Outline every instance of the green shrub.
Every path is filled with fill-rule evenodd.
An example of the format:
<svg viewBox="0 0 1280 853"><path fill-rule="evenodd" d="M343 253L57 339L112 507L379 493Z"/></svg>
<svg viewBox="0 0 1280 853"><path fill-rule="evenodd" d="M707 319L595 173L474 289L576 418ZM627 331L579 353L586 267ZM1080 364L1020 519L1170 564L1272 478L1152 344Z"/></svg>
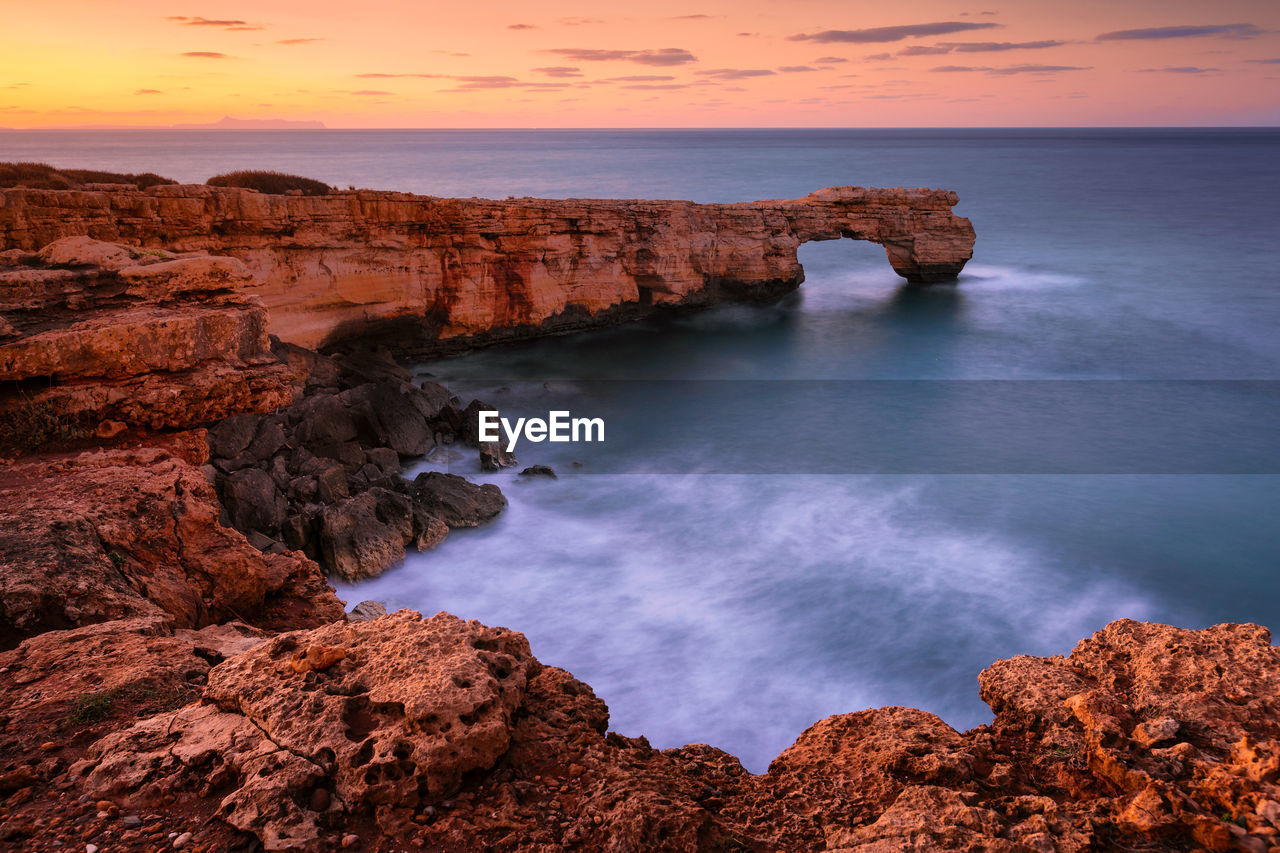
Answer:
<svg viewBox="0 0 1280 853"><path fill-rule="evenodd" d="M23 187L35 189L76 189L90 183L105 183L128 184L144 189L151 186L176 184L176 181L152 173L138 174L126 174L92 170L66 169L56 169L48 164L31 162L0 162L0 188Z"/></svg>
<svg viewBox="0 0 1280 853"><path fill-rule="evenodd" d="M102 720L110 714L114 699L110 692L80 694L76 699L66 718L66 722L71 725L82 725Z"/></svg>
<svg viewBox="0 0 1280 853"><path fill-rule="evenodd" d="M50 403L34 401L24 395L11 408L0 413L0 447L20 451L33 451L54 441L71 441L87 437L90 433L83 424L58 413Z"/></svg>
<svg viewBox="0 0 1280 853"><path fill-rule="evenodd" d="M323 196L333 191L332 187L319 181L304 177L272 171L237 171L216 176L209 179L206 184L210 186L247 188L270 194L283 194L289 191L301 191L304 195Z"/></svg>

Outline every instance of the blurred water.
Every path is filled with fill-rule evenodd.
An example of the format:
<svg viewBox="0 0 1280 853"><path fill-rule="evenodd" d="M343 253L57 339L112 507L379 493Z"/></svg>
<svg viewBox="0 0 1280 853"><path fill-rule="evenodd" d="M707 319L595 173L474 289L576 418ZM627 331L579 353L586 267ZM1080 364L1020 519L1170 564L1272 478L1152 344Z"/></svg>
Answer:
<svg viewBox="0 0 1280 853"><path fill-rule="evenodd" d="M753 428L706 431L650 393L612 400L619 419L646 419L655 432L643 444L605 443L612 473L595 473L587 449L545 444L518 447L521 464L554 464L559 481L480 474L473 460L452 467L501 484L512 504L496 524L453 534L439 550L340 594L433 612L442 609L526 632L538 657L587 681L610 704L613 728L664 746L710 741L759 771L808 724L824 716L884 704L917 705L963 728L990 717L977 696L976 673L998 656L1063 652L1114 617L1157 619L1192 626L1235 620L1280 625L1279 477L1259 474L973 474L818 474L795 426L821 412L776 409L748 381L734 406ZM1280 379L1280 132L1272 130L227 132L0 133L0 159L38 159L59 165L161 173L189 181L237 168L279 168L336 183L460 196L674 197L716 202L795 196L835 184L939 186L955 189L980 238L959 287L904 288L876 246L840 241L802 247L807 281L798 293L770 306L737 306L571 337L531 342L422 366L422 370L513 411L529 404L518 382L550 383L576 413L590 414L594 391L572 380L942 380L950 395L970 380ZM1255 458L1266 458L1265 427L1277 419L1273 398L1244 390L1200 416L1182 411L1187 433L1229 451L1247 440L1229 427L1232 416L1264 424L1247 435ZM772 464L794 460L798 474L741 474L728 463L753 455ZM1021 442L1019 418L988 417L994 441ZM944 432L918 439L931 454L950 448Z"/></svg>

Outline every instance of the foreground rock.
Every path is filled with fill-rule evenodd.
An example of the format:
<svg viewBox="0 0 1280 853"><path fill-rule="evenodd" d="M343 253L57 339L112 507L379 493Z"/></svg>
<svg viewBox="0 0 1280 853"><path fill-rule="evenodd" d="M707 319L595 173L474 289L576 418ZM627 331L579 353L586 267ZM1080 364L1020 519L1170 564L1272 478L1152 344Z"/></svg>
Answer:
<svg viewBox="0 0 1280 853"><path fill-rule="evenodd" d="M960 734L929 713L887 707L828 718L812 726L760 776L748 775L733 757L705 745L657 751L645 741L607 733L608 710L586 685L534 659L521 635L440 614L428 620L406 610L377 619L282 635L212 667L200 701L104 736L66 777L76 790L138 810L164 806L175 814L208 814L274 850L332 850L351 834L361 849L518 850L932 850L1077 851L1108 849L1268 851L1280 836L1280 709L1277 704L1280 656L1261 627L1229 624L1198 632L1127 621L1112 623L1065 658L1013 658L983 672L980 689L996 714L993 724Z"/></svg>
<svg viewBox="0 0 1280 853"><path fill-rule="evenodd" d="M600 325L672 307L775 297L796 288L804 278L796 250L804 242L845 237L883 244L893 269L912 282L952 281L973 253L974 233L969 221L952 214L957 195L944 190L832 187L799 199L727 204L635 200L447 199L361 190L316 197L274 196L247 190L201 186L158 186L143 190L123 186L92 191L11 189L0 191L0 249L35 250L58 238L88 234L147 247L203 251L240 258L257 277L242 292L260 296L271 312L270 332L285 340L311 348L369 334L407 350L434 351Z"/></svg>
<svg viewBox="0 0 1280 853"><path fill-rule="evenodd" d="M100 448L27 457L0 469L0 648L10 648L20 640L45 631L137 616L168 616L178 627L197 627L249 617L262 626L278 628L321 624L340 616L342 609L316 564L297 553L264 554L249 544L241 533L218 525L219 506L213 489L200 469L205 450L202 432L152 438L147 445L130 448Z"/></svg>
<svg viewBox="0 0 1280 853"><path fill-rule="evenodd" d="M233 258L174 254L160 250L143 250L72 236L46 246L39 254L0 253L0 307L6 319L0 330L0 413L11 430L37 411L86 428L110 431L112 422L155 429L189 427L245 411L266 411L291 402L295 375L269 351L266 310L257 299L242 291L251 278L243 264Z"/></svg>

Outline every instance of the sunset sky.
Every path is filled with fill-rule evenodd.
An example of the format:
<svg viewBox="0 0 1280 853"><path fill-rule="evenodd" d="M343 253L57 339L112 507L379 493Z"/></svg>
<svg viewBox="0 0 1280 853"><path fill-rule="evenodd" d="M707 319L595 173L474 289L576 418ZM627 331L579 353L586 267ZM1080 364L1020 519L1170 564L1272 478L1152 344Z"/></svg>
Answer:
<svg viewBox="0 0 1280 853"><path fill-rule="evenodd" d="M1280 3L1275 0L1026 0L973 5L947 0L890 3L849 0L699 0L635 2L420 2L416 0L198 0L131 0L120 4L89 0L5 3L0 49L0 127L93 125L160 126L217 121L225 116L320 121L329 127L550 127L1280 125Z"/></svg>

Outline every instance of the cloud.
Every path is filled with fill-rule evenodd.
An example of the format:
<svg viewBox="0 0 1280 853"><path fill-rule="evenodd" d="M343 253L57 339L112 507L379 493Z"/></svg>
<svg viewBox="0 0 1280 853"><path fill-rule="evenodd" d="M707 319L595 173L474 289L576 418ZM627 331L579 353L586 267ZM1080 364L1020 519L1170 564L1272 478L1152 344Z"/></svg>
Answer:
<svg viewBox="0 0 1280 853"><path fill-rule="evenodd" d="M690 14L688 15L671 16L670 20L707 20L713 18L714 16L703 14Z"/></svg>
<svg viewBox="0 0 1280 853"><path fill-rule="evenodd" d="M945 42L941 45L951 49L956 52L966 53L979 52L996 52L1021 49L1042 49L1056 47L1067 44L1067 42L1055 40L1039 40L1041 41L1017 42Z"/></svg>
<svg viewBox="0 0 1280 853"><path fill-rule="evenodd" d="M708 70L698 71L697 74L718 79L745 79L754 77L771 76L775 74L774 70L766 69L744 69L722 68Z"/></svg>
<svg viewBox="0 0 1280 853"><path fill-rule="evenodd" d="M995 28L1001 25L993 23L935 22L922 24L869 28L853 30L826 30L810 34L799 34L788 37L794 41L814 41L822 43L883 43L900 41L907 38L923 36L935 36L966 31Z"/></svg>
<svg viewBox="0 0 1280 853"><path fill-rule="evenodd" d="M536 25L521 23L507 25L507 29L512 30L526 30L537 29Z"/></svg>
<svg viewBox="0 0 1280 853"><path fill-rule="evenodd" d="M777 68L777 71L781 73L791 73L816 72L818 69L805 65L799 65L797 66L781 66Z"/></svg>
<svg viewBox="0 0 1280 853"><path fill-rule="evenodd" d="M1117 40L1145 40L1219 36L1238 39L1247 39L1261 35L1264 31L1251 24L1228 24L1224 25L1187 25L1123 30L1104 33L1096 37L1098 41Z"/></svg>
<svg viewBox="0 0 1280 853"><path fill-rule="evenodd" d="M220 59L229 58L225 53L208 51L190 51L180 54L184 57L197 58Z"/></svg>
<svg viewBox="0 0 1280 853"><path fill-rule="evenodd" d="M293 46L294 45L301 45L319 42L328 40L324 38L312 37L314 38L294 38L277 40L276 44Z"/></svg>
<svg viewBox="0 0 1280 853"><path fill-rule="evenodd" d="M621 86L622 89L651 91L658 90L675 90L688 88L688 84L676 83L668 83L664 84L634 84Z"/></svg>
<svg viewBox="0 0 1280 853"><path fill-rule="evenodd" d="M567 66L549 66L545 67L532 68L532 71L544 73L548 76L560 78L579 77L583 77L580 68Z"/></svg>
<svg viewBox="0 0 1280 853"><path fill-rule="evenodd" d="M170 16L165 19L186 26L211 27L221 28L230 31L254 31L263 29L262 25L250 25L247 21L235 19L209 19L202 17L178 16Z"/></svg>
<svg viewBox="0 0 1280 853"><path fill-rule="evenodd" d="M605 23L603 19L591 17L565 17L558 19L558 23L570 26L579 26L600 24Z"/></svg>
<svg viewBox="0 0 1280 853"><path fill-rule="evenodd" d="M886 61L892 59L892 54L888 53L881 53L877 54L869 55L864 58L868 61Z"/></svg>
<svg viewBox="0 0 1280 853"><path fill-rule="evenodd" d="M937 45L933 46L919 45L912 45L897 52L896 56L910 56L933 55L948 54L951 49L947 47Z"/></svg>
<svg viewBox="0 0 1280 853"><path fill-rule="evenodd" d="M447 78L450 75L446 75L427 73L362 73L354 76L361 79L379 79L410 78L433 79Z"/></svg>
<svg viewBox="0 0 1280 853"><path fill-rule="evenodd" d="M1222 71L1218 68L1190 66L1167 66L1160 68L1151 68L1137 69L1141 72L1146 73L1167 73L1190 74L1201 74Z"/></svg>
<svg viewBox="0 0 1280 853"><path fill-rule="evenodd" d="M944 65L931 68L930 72L941 73L982 72L994 75L1038 74L1050 74L1073 71L1091 70L1091 67L1056 65L1040 65L1027 64L1023 65L997 67L981 66Z"/></svg>
<svg viewBox="0 0 1280 853"><path fill-rule="evenodd" d="M158 95L163 94L162 91L154 89L140 89L134 92L135 95Z"/></svg>
<svg viewBox="0 0 1280 853"><path fill-rule="evenodd" d="M625 76L606 78L605 82L655 82L670 81L676 78L669 75L631 75Z"/></svg>
<svg viewBox="0 0 1280 853"><path fill-rule="evenodd" d="M1266 58L1264 59L1250 59L1245 61L1250 63L1261 64L1280 64L1280 58Z"/></svg>
<svg viewBox="0 0 1280 853"><path fill-rule="evenodd" d="M390 96L395 94L393 92L382 90L355 90L348 93L349 94L357 96Z"/></svg>
<svg viewBox="0 0 1280 853"><path fill-rule="evenodd" d="M815 62L820 64L839 63L848 62L847 58L835 56L824 56L816 59Z"/></svg>
<svg viewBox="0 0 1280 853"><path fill-rule="evenodd" d="M639 50L626 50L562 48L543 51L565 57L570 60L583 62L602 61L628 61L646 65L664 66L685 64L698 61L696 57L687 50L674 48Z"/></svg>

